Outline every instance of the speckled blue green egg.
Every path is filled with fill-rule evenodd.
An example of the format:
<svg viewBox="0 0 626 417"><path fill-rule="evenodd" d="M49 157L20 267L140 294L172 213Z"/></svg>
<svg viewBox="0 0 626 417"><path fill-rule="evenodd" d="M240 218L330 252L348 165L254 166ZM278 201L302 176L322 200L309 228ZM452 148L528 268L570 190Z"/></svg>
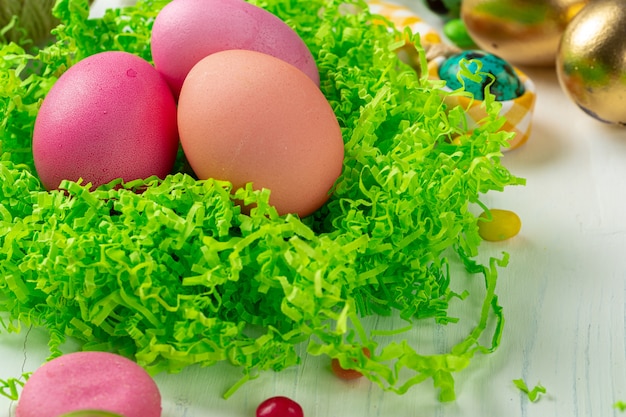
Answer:
<svg viewBox="0 0 626 417"><path fill-rule="evenodd" d="M473 95L475 99L484 100L484 90L488 87L491 94L493 94L496 100L501 101L512 100L523 95L525 91L523 83L517 75L512 65L498 56L486 52L474 50L469 50L454 55L448 58L439 66L438 73L439 77L446 82L446 84L450 89L454 90L462 88ZM466 66L470 72L474 73L478 72L481 77L480 82L474 81L462 76L464 86L458 78L461 62L466 62ZM486 74L491 74L495 78L495 82ZM479 72L478 67L477 60L482 65Z"/></svg>

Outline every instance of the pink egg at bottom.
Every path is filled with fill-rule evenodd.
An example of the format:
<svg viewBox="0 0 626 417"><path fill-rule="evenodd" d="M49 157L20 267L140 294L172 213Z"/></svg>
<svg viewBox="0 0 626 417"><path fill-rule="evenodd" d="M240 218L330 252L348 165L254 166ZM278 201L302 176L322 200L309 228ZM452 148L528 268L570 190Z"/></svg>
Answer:
<svg viewBox="0 0 626 417"><path fill-rule="evenodd" d="M333 185L342 172L344 147L340 126L330 104L315 83L299 69L273 56L249 50L229 50L210 55L202 60L191 70L184 83L179 100L178 113L180 140L189 164L200 179L211 178L230 181L236 189L251 181L254 189L270 189L270 204L275 206L279 214L294 213L304 217L319 209L328 199Z"/></svg>
<svg viewBox="0 0 626 417"><path fill-rule="evenodd" d="M105 411L97 410L81 410L72 412L57 417L125 417L118 414Z"/></svg>
<svg viewBox="0 0 626 417"><path fill-rule="evenodd" d="M119 177L127 181L155 176L164 178L173 168L179 144L176 117L176 102L166 82L150 63L130 53L112 51L97 54L84 59L69 68L57 81L44 99L36 119L32 143L35 168L45 188L49 190L57 188L62 180L91 182L94 188Z"/></svg>
<svg viewBox="0 0 626 417"><path fill-rule="evenodd" d="M161 396L157 385L147 372L133 361L115 354L103 352L75 352L58 357L44 364L31 375L24 386L15 411L17 417L58 417L65 414L82 410L97 410L106 411L128 417L161 417Z"/></svg>

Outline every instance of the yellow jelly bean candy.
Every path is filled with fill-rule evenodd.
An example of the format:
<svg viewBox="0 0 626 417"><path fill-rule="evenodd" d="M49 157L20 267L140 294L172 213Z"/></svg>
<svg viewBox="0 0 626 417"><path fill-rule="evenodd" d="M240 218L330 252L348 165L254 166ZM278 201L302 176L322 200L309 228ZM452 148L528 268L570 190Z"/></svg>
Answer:
<svg viewBox="0 0 626 417"><path fill-rule="evenodd" d="M517 235L521 229L521 220L517 214L509 210L497 209L491 209L487 212L483 212L479 217L478 226L479 235L486 241L501 241L509 239Z"/></svg>

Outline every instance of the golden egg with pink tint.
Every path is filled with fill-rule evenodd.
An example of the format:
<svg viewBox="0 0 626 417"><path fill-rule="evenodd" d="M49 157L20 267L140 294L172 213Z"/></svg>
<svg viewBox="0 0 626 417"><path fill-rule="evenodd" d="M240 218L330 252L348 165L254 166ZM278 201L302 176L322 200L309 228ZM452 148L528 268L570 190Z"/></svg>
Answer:
<svg viewBox="0 0 626 417"><path fill-rule="evenodd" d="M463 0L461 7L461 16L469 34L480 48L497 55L514 64L519 65L554 66L556 54L560 38L568 24L589 0Z"/></svg>

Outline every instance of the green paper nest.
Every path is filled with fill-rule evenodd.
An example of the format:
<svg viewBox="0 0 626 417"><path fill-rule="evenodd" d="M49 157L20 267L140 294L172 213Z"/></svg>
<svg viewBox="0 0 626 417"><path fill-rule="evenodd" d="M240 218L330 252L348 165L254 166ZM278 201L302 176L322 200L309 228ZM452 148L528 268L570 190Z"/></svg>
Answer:
<svg viewBox="0 0 626 417"><path fill-rule="evenodd" d="M426 67L418 37L407 31L401 34L383 18L370 16L366 3L359 0L258 1L254 3L281 17L300 34L316 58L321 76L321 87L338 117L345 143L345 167L326 206L304 220L292 215L278 216L268 202L269 190L231 189L230 183L212 180L198 181L181 169L162 180L151 178L126 184L115 182L90 192L89 185L66 181L58 191L45 192L36 175L30 147L34 121L43 97L63 71L82 58L104 50L126 50L150 60L150 27L165 0L140 0L135 7L109 11L102 19L88 20L88 0L58 0L54 10L62 24L54 30L57 42L30 55L14 43L2 45L0 65L1 146L0 173L0 304L2 328L10 333L30 324L49 330L51 358L59 354L67 336L81 343L82 349L114 351L133 358L151 372L175 372L195 363L205 367L225 360L242 369L243 377L225 396L266 369L278 370L300 363L297 346L303 343L308 354L333 356L389 391L403 393L416 384L432 378L442 400L455 399L453 373L466 367L475 353L494 351L500 340L503 318L495 293L498 260L482 265L476 261L480 241L472 206L482 207L481 194L523 182L500 164L501 152L511 135L500 132L499 103L486 99L489 116L477 129L468 130L462 108L446 108L437 85L398 60L395 51L407 36L418 48ZM403 332L425 319L441 323L457 321L448 315L449 300L466 296L450 289L449 256L464 264L469 273L484 275L485 290L480 313L471 332L448 352L423 355L407 342L381 343L377 335ZM374 331L361 322L371 315L398 316L402 328ZM249 215L242 214L236 200L257 203ZM17 380L4 381L4 395L15 395ZM371 360L362 355L362 347L371 349ZM491 331L487 346L478 341Z"/></svg>

